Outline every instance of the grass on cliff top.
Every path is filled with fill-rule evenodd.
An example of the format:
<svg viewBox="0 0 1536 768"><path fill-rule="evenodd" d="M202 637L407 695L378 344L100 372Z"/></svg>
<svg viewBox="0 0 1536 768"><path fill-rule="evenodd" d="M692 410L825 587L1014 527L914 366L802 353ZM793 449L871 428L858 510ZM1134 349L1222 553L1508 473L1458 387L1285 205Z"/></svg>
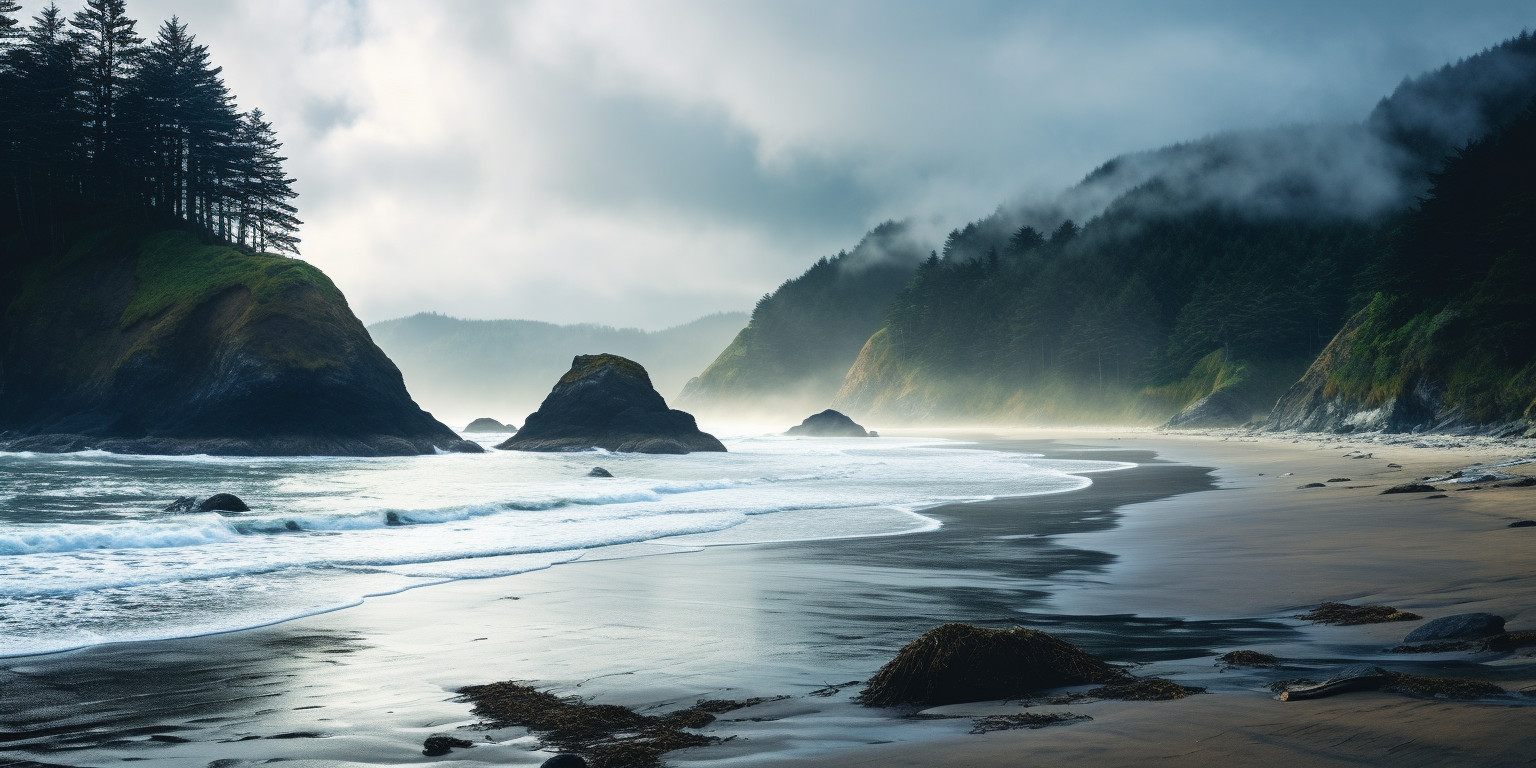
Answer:
<svg viewBox="0 0 1536 768"><path fill-rule="evenodd" d="M560 379L559 384L569 384L596 373L604 367L611 366L626 374L649 381L648 373L640 364L615 354L601 354L580 356L573 367Z"/></svg>
<svg viewBox="0 0 1536 768"><path fill-rule="evenodd" d="M204 244L188 232L166 231L148 236L139 243L140 255L137 266L137 291L120 318L120 327L125 328L162 314L182 315L231 288L245 287L258 305L277 302L292 289L312 286L338 302L343 300L339 291L320 270L302 261L268 254L247 254L226 246Z"/></svg>

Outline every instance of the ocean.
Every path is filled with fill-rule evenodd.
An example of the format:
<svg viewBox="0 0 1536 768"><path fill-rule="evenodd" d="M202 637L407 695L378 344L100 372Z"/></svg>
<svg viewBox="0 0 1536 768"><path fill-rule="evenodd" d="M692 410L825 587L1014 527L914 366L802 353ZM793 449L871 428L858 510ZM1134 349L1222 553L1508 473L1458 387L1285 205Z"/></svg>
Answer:
<svg viewBox="0 0 1536 768"><path fill-rule="evenodd" d="M0 657L39 654L108 643L186 637L261 626L351 606L367 598L459 579L514 575L584 558L634 556L643 541L645 554L721 545L917 533L939 525L922 511L946 503L1072 491L1090 485L1087 474L1133 466L1116 462L1048 459L938 439L903 438L849 439L738 435L722 437L730 452L667 456L591 452L547 454L516 452L380 458L266 458L122 456L96 451L70 454L0 453ZM238 495L252 508L247 513L172 513L163 508L178 496L205 497L222 492ZM595 465L612 471L613 479L586 476ZM506 435L474 435L489 448Z"/></svg>

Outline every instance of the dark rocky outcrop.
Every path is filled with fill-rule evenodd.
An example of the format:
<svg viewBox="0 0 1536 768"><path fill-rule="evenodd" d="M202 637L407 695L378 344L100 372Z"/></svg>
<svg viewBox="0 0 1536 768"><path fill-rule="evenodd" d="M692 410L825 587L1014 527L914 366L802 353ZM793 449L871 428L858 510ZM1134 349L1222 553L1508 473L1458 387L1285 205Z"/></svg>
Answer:
<svg viewBox="0 0 1536 768"><path fill-rule="evenodd" d="M610 478L614 477L610 471L602 467L593 467L587 475L588 477L603 478Z"/></svg>
<svg viewBox="0 0 1536 768"><path fill-rule="evenodd" d="M998 630L951 622L931 630L905 646L868 681L861 700L870 707L909 704L937 705L1011 698L1061 686L1095 683L1124 684L1135 681L1130 675L1047 633L1021 628Z"/></svg>
<svg viewBox="0 0 1536 768"><path fill-rule="evenodd" d="M218 493L204 500L198 507L199 512L219 511L238 512L244 512L250 509L245 502L233 494L225 493Z"/></svg>
<svg viewBox="0 0 1536 768"><path fill-rule="evenodd" d="M541 764L540 768L588 768L588 764L586 760L579 755L570 753L562 753L554 756L545 761Z"/></svg>
<svg viewBox="0 0 1536 768"><path fill-rule="evenodd" d="M557 383L536 412L529 415L518 434L496 446L502 450L565 451L598 448L620 452L683 454L696 451L726 451L716 438L699 430L691 414L668 408L641 364L613 354L577 355L568 371Z"/></svg>
<svg viewBox="0 0 1536 768"><path fill-rule="evenodd" d="M250 455L410 455L446 450L480 451L414 404L397 369L370 339L341 294L323 273L303 261L206 244L184 231L146 232L128 227L103 227L79 238L63 253L4 252L0 294L0 450L59 452L94 448L120 453Z"/></svg>
<svg viewBox="0 0 1536 768"><path fill-rule="evenodd" d="M785 434L792 436L834 437L867 437L876 436L837 410L828 409L803 419L801 424L790 428Z"/></svg>
<svg viewBox="0 0 1536 768"><path fill-rule="evenodd" d="M516 428L511 425L502 423L494 419L486 417L482 417L474 420L465 427L463 431L467 433L506 432L515 432Z"/></svg>
<svg viewBox="0 0 1536 768"><path fill-rule="evenodd" d="M1503 618L1493 614L1479 612L1447 616L1432 620L1415 629L1404 638L1404 643L1422 643L1451 640L1464 640L1485 638L1503 634L1505 630L1505 622Z"/></svg>
<svg viewBox="0 0 1536 768"><path fill-rule="evenodd" d="M1524 520L1511 523L1506 527L1513 528L1536 527L1536 521L1530 520Z"/></svg>

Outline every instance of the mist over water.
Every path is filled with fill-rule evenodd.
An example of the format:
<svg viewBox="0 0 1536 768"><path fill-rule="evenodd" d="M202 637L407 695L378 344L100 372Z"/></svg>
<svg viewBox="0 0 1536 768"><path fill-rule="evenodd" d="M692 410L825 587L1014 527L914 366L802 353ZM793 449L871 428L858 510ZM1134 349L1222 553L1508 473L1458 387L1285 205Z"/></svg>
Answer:
<svg viewBox="0 0 1536 768"><path fill-rule="evenodd" d="M1046 460L1032 455L975 449L935 439L798 439L764 436L727 437L730 453L657 456L595 452L552 454L490 451L485 454L379 458L247 458L122 456L98 452L57 455L0 453L0 655L40 653L109 642L176 637L252 627L352 605L363 598L458 579L510 575L590 556L595 548L687 536L655 551L678 551L695 546L904 533L935 526L920 510L948 502L1071 491L1090 484L1084 473L1128 467L1112 462ZM232 492L251 506L247 514L161 512L178 495L204 496ZM585 476L597 464L613 471L612 480ZM488 446L505 436L485 435Z"/></svg>

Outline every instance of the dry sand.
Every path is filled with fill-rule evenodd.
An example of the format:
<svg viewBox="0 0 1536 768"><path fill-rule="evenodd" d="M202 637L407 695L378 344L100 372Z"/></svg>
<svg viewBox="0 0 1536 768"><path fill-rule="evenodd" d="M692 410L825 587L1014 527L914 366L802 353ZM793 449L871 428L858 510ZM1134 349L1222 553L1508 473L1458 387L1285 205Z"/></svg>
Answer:
<svg viewBox="0 0 1536 768"><path fill-rule="evenodd" d="M1288 617L1326 600L1382 602L1431 617L1483 610L1506 616L1512 629L1536 629L1536 528L1508 529L1514 519L1536 519L1536 487L1449 491L1444 499L1378 493L1399 482L1536 454L1529 447L1497 444L1438 448L1145 433L993 433L996 446L1143 463L1133 470L1100 474L1087 491L934 509L944 528L912 536L715 548L682 554L676 545L639 545L538 573L450 584L374 599L356 608L257 630L185 640L103 647L0 664L0 764L106 765L134 759L167 766L240 766L277 758L308 766L424 764L421 740L438 731L467 735L481 745L440 759L462 765L536 765L549 755L521 730L466 731L476 720L453 692L464 685L512 678L655 712L681 707L699 698L791 697L733 714L705 731L732 741L671 754L674 765L814 764L916 766L981 765L1526 765L1536 757L1536 708L1361 694L1290 704L1274 700L1264 686L1279 673L1217 672L1211 658L1233 648L1258 648L1294 661L1286 675L1305 676L1358 660L1447 674L1488 677L1513 690L1536 686L1536 657L1385 656L1416 623L1314 628ZM954 719L916 720L854 704L855 686L813 695L822 686L865 678L907 640L944 621L1043 627L1110 658L1214 691L1177 702L1075 704L1065 708L1094 718L1071 726L969 735L970 716L1020 711L1017 701L944 708ZM1536 464L1504 470L1536 475Z"/></svg>

